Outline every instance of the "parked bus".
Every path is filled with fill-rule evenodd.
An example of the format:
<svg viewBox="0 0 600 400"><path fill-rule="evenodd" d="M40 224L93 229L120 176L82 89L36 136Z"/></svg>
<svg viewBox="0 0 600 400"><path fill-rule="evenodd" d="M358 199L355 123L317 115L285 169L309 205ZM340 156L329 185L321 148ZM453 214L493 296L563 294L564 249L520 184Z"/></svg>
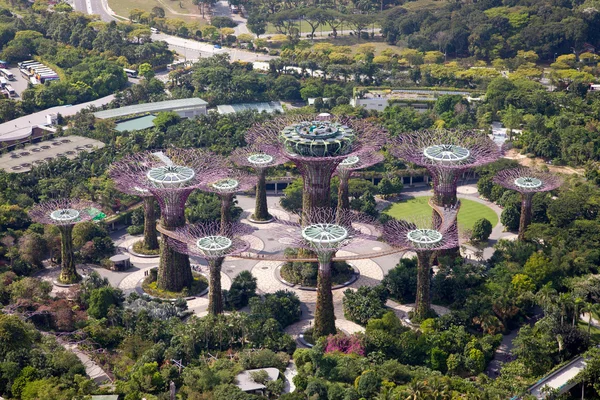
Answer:
<svg viewBox="0 0 600 400"><path fill-rule="evenodd" d="M8 62L3 60L0 60L0 68L8 68Z"/></svg>
<svg viewBox="0 0 600 400"><path fill-rule="evenodd" d="M42 64L36 63L38 64L34 64L24 67L30 72L35 72L33 71L37 68L42 68L43 66Z"/></svg>
<svg viewBox="0 0 600 400"><path fill-rule="evenodd" d="M53 70L49 69L42 69L44 70L39 70L35 72L34 76L39 77L40 75L51 74L56 75L56 74Z"/></svg>
<svg viewBox="0 0 600 400"><path fill-rule="evenodd" d="M3 68L1 69L0 70L0 75L1 75L6 78L6 79L10 81L15 80L14 76L13 75L9 70Z"/></svg>
<svg viewBox="0 0 600 400"><path fill-rule="evenodd" d="M33 85L39 85L40 83L40 81L34 77L30 77L29 80L29 82Z"/></svg>
<svg viewBox="0 0 600 400"><path fill-rule="evenodd" d="M18 65L19 68L26 68L27 65L32 64L37 62L33 60L26 60L28 61L19 62Z"/></svg>
<svg viewBox="0 0 600 400"><path fill-rule="evenodd" d="M30 70L31 72L36 73L48 71L52 71L53 70L49 68L44 66L37 66L39 67L31 68Z"/></svg>
<svg viewBox="0 0 600 400"><path fill-rule="evenodd" d="M138 76L138 74L136 70L135 70L124 68L123 70L125 71L127 76L131 78L137 78Z"/></svg>
<svg viewBox="0 0 600 400"><path fill-rule="evenodd" d="M39 80L42 84L46 82L55 81L59 80L59 77L55 75L49 75L47 76L43 75L39 77Z"/></svg>
<svg viewBox="0 0 600 400"><path fill-rule="evenodd" d="M0 77L0 88L4 88L8 83L6 79L2 77Z"/></svg>
<svg viewBox="0 0 600 400"><path fill-rule="evenodd" d="M19 70L21 74L24 78L28 79L33 76L30 72L25 69L21 69Z"/></svg>
<svg viewBox="0 0 600 400"><path fill-rule="evenodd" d="M10 97L12 97L16 96L16 92L15 91L13 87L12 89L12 86L7 84L5 87L5 89L8 93Z"/></svg>

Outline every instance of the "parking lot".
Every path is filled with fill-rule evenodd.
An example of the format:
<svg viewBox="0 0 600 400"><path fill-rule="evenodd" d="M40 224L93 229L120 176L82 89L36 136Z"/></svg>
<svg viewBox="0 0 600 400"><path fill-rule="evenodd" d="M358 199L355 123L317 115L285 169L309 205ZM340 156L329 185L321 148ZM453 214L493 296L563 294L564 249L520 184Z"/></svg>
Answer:
<svg viewBox="0 0 600 400"><path fill-rule="evenodd" d="M17 96L12 99L20 99L21 94L24 90L28 88L28 82L20 73L19 68L17 66L8 68L8 69L14 76L16 80L7 82L14 88L15 92L16 90Z"/></svg>

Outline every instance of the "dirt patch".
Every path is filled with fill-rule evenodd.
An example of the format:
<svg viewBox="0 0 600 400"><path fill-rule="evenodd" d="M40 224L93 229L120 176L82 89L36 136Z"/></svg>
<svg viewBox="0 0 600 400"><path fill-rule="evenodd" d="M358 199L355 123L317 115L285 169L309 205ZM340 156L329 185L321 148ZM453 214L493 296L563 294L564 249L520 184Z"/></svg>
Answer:
<svg viewBox="0 0 600 400"><path fill-rule="evenodd" d="M545 162L542 158L536 157L529 157L520 153L515 149L510 149L505 156L505 158L515 160L522 166L536 168L542 165L546 165L550 172L562 174L572 175L574 174L584 176L584 169L580 168L574 168L566 166L560 166L550 165Z"/></svg>

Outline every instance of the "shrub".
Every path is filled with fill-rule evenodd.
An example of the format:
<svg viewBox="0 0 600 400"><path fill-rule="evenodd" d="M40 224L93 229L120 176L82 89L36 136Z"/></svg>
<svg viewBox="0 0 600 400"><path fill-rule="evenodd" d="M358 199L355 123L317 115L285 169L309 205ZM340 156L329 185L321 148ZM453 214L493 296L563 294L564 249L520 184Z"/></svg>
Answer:
<svg viewBox="0 0 600 400"><path fill-rule="evenodd" d="M276 353L274 351L267 349L261 349L255 351L245 350L241 353L239 358L241 364L244 369L253 369L273 367L283 371L288 365L290 358L288 354L282 352Z"/></svg>
<svg viewBox="0 0 600 400"><path fill-rule="evenodd" d="M363 340L363 336L357 334L349 335L343 334L331 335L326 338L325 353L337 352L341 352L345 354L355 354L361 356L365 356L365 350Z"/></svg>
<svg viewBox="0 0 600 400"><path fill-rule="evenodd" d="M89 302L88 314L94 318L99 319L106 317L108 310L111 305L117 305L122 302L122 292L118 289L108 286L107 286L92 290Z"/></svg>
<svg viewBox="0 0 600 400"><path fill-rule="evenodd" d="M477 220L474 225L472 230L471 237L471 241L480 242L487 241L491 233L493 228L491 223L487 218L482 218Z"/></svg>
<svg viewBox="0 0 600 400"><path fill-rule="evenodd" d="M344 292L343 306L345 318L365 326L370 318L379 318L385 313L385 303L387 299L387 294L385 290L382 286L369 287L364 286L355 291L349 289Z"/></svg>
<svg viewBox="0 0 600 400"><path fill-rule="evenodd" d="M300 301L297 295L291 291L281 290L271 294L266 294L263 298L255 297L251 298L249 303L251 312L251 314L267 319L272 318L279 322L282 328L284 328L300 319L301 312L300 305Z"/></svg>
<svg viewBox="0 0 600 400"><path fill-rule="evenodd" d="M397 266L388 272L382 281L382 285L388 292L390 297L401 303L410 303L414 302L416 297L417 277L417 262L415 257L411 259L401 259Z"/></svg>
<svg viewBox="0 0 600 400"><path fill-rule="evenodd" d="M249 299L256 296L257 280L249 271L242 271L234 278L231 287L229 291L223 291L224 301L227 309L239 309L248 305Z"/></svg>
<svg viewBox="0 0 600 400"><path fill-rule="evenodd" d="M144 231L144 226L142 225L132 225L127 228L127 233L133 236L142 234Z"/></svg>

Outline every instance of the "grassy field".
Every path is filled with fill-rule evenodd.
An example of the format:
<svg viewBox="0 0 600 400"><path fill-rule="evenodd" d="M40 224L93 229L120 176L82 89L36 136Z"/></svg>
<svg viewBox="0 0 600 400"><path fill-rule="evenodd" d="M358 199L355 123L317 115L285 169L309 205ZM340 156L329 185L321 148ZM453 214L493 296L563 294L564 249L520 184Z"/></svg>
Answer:
<svg viewBox="0 0 600 400"><path fill-rule="evenodd" d="M411 11L427 9L435 9L444 7L448 3L443 0L417 0L415 1L409 1L404 3L402 7L406 9Z"/></svg>
<svg viewBox="0 0 600 400"><path fill-rule="evenodd" d="M458 220L459 230L471 229L476 221L481 218L486 218L495 226L498 222L498 218L495 212L490 208L480 203L470 200L461 199L461 207L458 216ZM395 218L400 219L408 217L412 218L429 217L432 215L432 209L428 203L429 197L424 196L422 197L415 197L396 203L384 212Z"/></svg>
<svg viewBox="0 0 600 400"><path fill-rule="evenodd" d="M165 9L166 19L180 19L189 22L198 22L202 24L207 24L208 22L201 18L201 14L197 6L193 5L192 0L120 0L108 0L110 8L117 14L124 17L129 17L129 12L133 9L139 9L150 12L152 8L157 6ZM208 13L205 17L209 17Z"/></svg>

